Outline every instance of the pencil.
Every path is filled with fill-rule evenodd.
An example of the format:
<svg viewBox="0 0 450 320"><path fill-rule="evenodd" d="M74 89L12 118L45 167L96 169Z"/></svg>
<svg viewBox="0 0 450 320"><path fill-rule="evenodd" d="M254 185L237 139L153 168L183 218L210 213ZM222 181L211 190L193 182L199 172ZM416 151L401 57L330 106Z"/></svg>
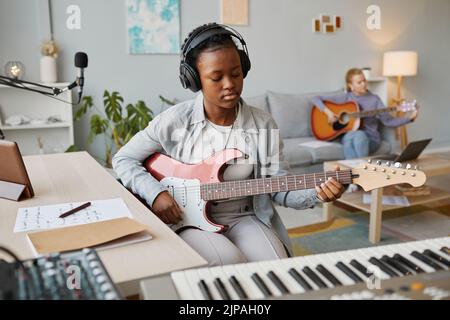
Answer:
<svg viewBox="0 0 450 320"><path fill-rule="evenodd" d="M85 203L64 213L59 216L59 218L64 218L70 215L88 207L91 205L91 202L86 202L88 203Z"/></svg>

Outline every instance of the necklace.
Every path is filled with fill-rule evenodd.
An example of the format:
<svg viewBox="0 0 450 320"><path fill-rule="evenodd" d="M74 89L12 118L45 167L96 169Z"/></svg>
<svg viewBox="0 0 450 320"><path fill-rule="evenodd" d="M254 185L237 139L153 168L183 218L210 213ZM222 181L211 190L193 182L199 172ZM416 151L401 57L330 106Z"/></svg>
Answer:
<svg viewBox="0 0 450 320"><path fill-rule="evenodd" d="M231 136L233 132L234 127L238 117L238 112L239 104L236 109L236 106L235 109L235 119L232 125L231 126L230 131L226 134L227 136L224 144L221 150L227 149L226 148L227 146ZM211 126L216 130L222 134L224 132L221 130L217 128L219 127L223 127L225 126L220 126L215 124L211 121L208 120ZM210 139L209 141L210 149L211 149L213 154L220 150L218 149L216 150L213 145L213 139Z"/></svg>

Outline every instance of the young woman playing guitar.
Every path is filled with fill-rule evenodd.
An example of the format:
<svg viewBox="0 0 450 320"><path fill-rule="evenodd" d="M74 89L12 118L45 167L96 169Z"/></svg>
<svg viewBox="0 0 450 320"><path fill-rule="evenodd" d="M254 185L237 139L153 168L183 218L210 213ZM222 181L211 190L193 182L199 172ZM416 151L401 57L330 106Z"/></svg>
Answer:
<svg viewBox="0 0 450 320"><path fill-rule="evenodd" d="M277 126L271 115L246 104L242 98L243 80L250 68L250 62L245 42L235 30L229 27L213 23L198 27L189 34L181 47L180 79L183 86L195 92L201 90L196 99L180 103L161 113L152 120L146 129L136 134L113 158L113 166L123 184L146 201L154 214L167 224L175 224L183 219L182 205L176 202L159 180L147 172L143 164L148 157L156 153L161 153L186 164L198 163L225 149L237 149L248 156L228 166L223 173L223 181L288 175L289 168L283 156L283 145L278 133ZM285 258L292 253L287 232L271 201L298 209L312 208L318 201L332 201L341 196L345 188L334 179L324 179L317 189L263 194L222 201L213 202L209 213L215 222L229 227L222 232L211 232L189 227L179 232L179 236L207 260L210 266L281 258ZM239 49L234 40L238 40L243 49ZM199 176L206 173L198 172Z"/></svg>
<svg viewBox="0 0 450 320"><path fill-rule="evenodd" d="M395 118L386 112L373 117L367 117L362 121L362 125L359 130L346 132L340 139L344 147L344 154L346 159L360 158L365 157L374 152L379 148L381 141L379 130L379 122L386 126L393 127L398 127L414 121L417 116L417 109L411 113L410 117L400 118ZM314 97L312 101L314 105L327 114L329 123L333 123L338 120L336 115L329 109L325 106L324 101L329 101L333 103L340 104L350 101L354 101L359 105L360 111L368 111L386 108L379 97L368 90L365 77L361 69L353 68L348 71L345 78L347 92L333 96L325 96L327 97L318 96Z"/></svg>

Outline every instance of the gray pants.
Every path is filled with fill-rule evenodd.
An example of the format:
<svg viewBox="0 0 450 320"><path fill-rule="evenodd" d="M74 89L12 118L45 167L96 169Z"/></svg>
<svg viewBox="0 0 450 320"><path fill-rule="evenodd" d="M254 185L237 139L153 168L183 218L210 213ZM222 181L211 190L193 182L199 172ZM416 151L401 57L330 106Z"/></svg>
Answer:
<svg viewBox="0 0 450 320"><path fill-rule="evenodd" d="M247 200L236 200L221 204L217 206L212 206L210 215L212 220L220 224L224 224L229 226L228 230L221 234L194 229L186 229L179 234L182 239L187 243L204 258L208 261L208 266L216 266L230 264L234 264L257 261L279 259L288 257L286 249L273 230L269 228L258 219L255 215Z"/></svg>

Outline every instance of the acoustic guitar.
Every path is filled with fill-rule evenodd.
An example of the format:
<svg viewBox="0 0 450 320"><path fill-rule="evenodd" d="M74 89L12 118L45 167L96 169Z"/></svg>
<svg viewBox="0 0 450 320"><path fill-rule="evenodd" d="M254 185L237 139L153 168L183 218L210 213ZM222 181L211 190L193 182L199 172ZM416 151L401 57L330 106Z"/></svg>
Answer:
<svg viewBox="0 0 450 320"><path fill-rule="evenodd" d="M222 177L228 161L240 158L245 155L237 149L226 149L214 154L203 162L196 164L185 164L160 153L153 154L144 162L144 166L148 172L167 188L171 195L183 210L183 220L173 227L178 233L185 228L191 227L213 232L224 232L228 226L218 224L211 220L208 213L210 204L213 201L278 192L313 189L331 177L343 184L357 183L366 191L391 185L406 183L415 187L422 186L426 180L425 174L408 166L402 168L399 162L395 166L381 165L381 162L363 164L354 169L297 175L283 176L277 176L255 179L223 182Z"/></svg>
<svg viewBox="0 0 450 320"><path fill-rule="evenodd" d="M361 125L361 119L365 117L372 117L382 113L395 111L408 112L417 110L417 102L415 100L411 102L405 102L397 106L371 110L365 111L360 111L358 104L352 100L342 104L338 104L328 101L324 101L324 104L337 116L338 120L331 124L328 122L328 118L325 112L322 112L317 106L313 106L311 113L311 127L314 137L319 140L330 141L349 131L355 131L359 129Z"/></svg>

